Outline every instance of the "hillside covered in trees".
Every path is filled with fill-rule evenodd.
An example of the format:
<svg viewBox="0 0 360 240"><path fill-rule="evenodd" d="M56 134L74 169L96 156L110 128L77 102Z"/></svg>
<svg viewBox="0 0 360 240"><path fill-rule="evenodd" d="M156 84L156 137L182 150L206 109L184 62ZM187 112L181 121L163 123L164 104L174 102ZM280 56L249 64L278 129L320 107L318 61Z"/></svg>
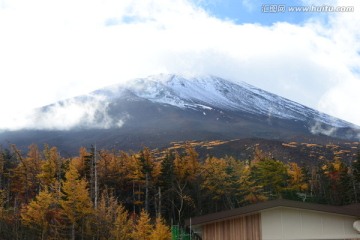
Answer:
<svg viewBox="0 0 360 240"><path fill-rule="evenodd" d="M182 147L161 151L151 150L145 147L140 152L128 152L91 148L80 148L78 156L64 158L56 147L45 146L41 149L35 145L31 145L25 154L14 146L0 151L0 236L5 239L170 239L170 225L182 225L186 218L238 207L266 200L281 198L337 205L342 205L360 202L360 152L349 162L344 162L339 156L332 159L323 158L311 165L303 165L293 162L284 162L274 159L270 153L266 153L255 147L252 159L237 159L230 156L201 158L193 146L185 143Z"/></svg>

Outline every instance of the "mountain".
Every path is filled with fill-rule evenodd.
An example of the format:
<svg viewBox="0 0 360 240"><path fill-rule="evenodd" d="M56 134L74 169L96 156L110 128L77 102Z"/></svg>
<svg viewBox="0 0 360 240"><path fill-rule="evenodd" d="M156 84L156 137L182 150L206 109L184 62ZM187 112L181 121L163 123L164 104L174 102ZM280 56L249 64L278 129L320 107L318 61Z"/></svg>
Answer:
<svg viewBox="0 0 360 240"><path fill-rule="evenodd" d="M33 114L28 117L28 128L14 131L3 131L0 135L0 144L13 143L21 147L25 147L32 143L55 145L69 154L74 153L81 146L88 146L95 143L101 147L137 150L143 146L156 147L165 147L172 141L259 138L267 139L286 140L298 138L312 138L316 142L331 139L357 140L360 135L360 130L358 126L307 107L250 85L244 82L236 83L217 77L211 76L187 78L179 75L167 75L163 74L145 78L141 78L95 91L87 95L65 100L34 110Z"/></svg>

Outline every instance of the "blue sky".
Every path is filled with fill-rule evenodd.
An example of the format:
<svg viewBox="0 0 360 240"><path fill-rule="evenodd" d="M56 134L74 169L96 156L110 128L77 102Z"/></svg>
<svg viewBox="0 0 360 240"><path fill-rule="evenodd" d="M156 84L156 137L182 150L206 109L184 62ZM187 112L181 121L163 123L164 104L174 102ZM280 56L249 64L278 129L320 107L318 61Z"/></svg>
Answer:
<svg viewBox="0 0 360 240"><path fill-rule="evenodd" d="M215 75L234 81L243 81L318 110L360 125L360 111L356 110L360 101L360 25L360 1L356 0L226 0L151 0L144 1L129 0L0 0L0 77L2 84L0 91L0 108L7 113L8 118L0 118L0 129L42 128L31 115L31 109L86 93L105 86L125 82L130 79L162 73L177 73L188 75ZM261 5L278 3L293 6L314 6L326 4L333 6L354 6L354 12L340 13L262 13ZM86 117L86 109L79 107L54 113L53 122L58 122L60 128L69 128L76 118Z"/></svg>
<svg viewBox="0 0 360 240"><path fill-rule="evenodd" d="M275 5L296 6L302 6L305 4L301 1L285 0L262 1L256 0L251 1L249 0L245 1L239 0L223 0L214 1L201 1L196 3L214 16L224 20L228 19L235 22L236 24L253 23L257 23L263 25L271 25L275 23L284 21L295 24L301 24L309 18L315 15L312 13L291 13L287 12L281 13L266 13L261 10L263 6Z"/></svg>

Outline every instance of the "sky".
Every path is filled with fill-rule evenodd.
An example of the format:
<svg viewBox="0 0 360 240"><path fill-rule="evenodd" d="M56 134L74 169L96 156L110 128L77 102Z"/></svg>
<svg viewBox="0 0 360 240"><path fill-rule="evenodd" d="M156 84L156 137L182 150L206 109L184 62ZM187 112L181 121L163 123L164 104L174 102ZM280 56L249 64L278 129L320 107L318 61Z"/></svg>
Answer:
<svg viewBox="0 0 360 240"><path fill-rule="evenodd" d="M197 75L215 75L235 82L242 81L342 119L360 125L360 1L356 0L167 0L32 0L0 0L0 107L1 111L0 128L12 130L30 126L26 119L30 110L61 100L84 94L103 87L136 78L162 73ZM350 6L351 12L331 12L325 9ZM311 12L292 12L294 7L312 8ZM74 112L64 113L70 117Z"/></svg>

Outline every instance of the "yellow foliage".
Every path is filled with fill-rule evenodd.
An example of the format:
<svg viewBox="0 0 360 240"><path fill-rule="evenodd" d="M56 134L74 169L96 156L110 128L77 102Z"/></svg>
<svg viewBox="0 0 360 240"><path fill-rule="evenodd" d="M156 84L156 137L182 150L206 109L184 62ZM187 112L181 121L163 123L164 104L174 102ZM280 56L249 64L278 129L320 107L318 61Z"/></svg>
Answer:
<svg viewBox="0 0 360 240"><path fill-rule="evenodd" d="M65 195L64 199L60 201L60 203L63 209L65 214L69 219L73 223L74 223L85 216L92 213L92 204L87 187L87 182L83 179L78 179L79 175L77 170L75 166L71 162L68 170L65 175L66 180L63 184L63 191Z"/></svg>
<svg viewBox="0 0 360 240"><path fill-rule="evenodd" d="M227 173L226 172L227 164L224 159L212 158L207 158L202 168L202 175L204 179L202 184L202 188L206 189L215 194L214 198L217 200L218 199L223 195L226 193L227 189L224 185L230 184L230 183L226 181L229 177Z"/></svg>
<svg viewBox="0 0 360 240"><path fill-rule="evenodd" d="M181 156L177 153L175 153L174 167L175 175L176 173L178 179L182 181L191 181L195 179L199 168L198 154L196 152L192 147L188 146L185 148L186 154L185 156Z"/></svg>
<svg viewBox="0 0 360 240"><path fill-rule="evenodd" d="M290 177L290 188L293 188L297 190L303 191L308 189L308 185L305 183L304 178L304 174L303 174L301 169L298 165L297 163L291 162L288 166L288 173Z"/></svg>
<svg viewBox="0 0 360 240"><path fill-rule="evenodd" d="M150 218L148 214L145 210L142 210L135 226L135 228L132 234L132 238L138 240L149 240L150 236L152 232L153 228L150 222Z"/></svg>
<svg viewBox="0 0 360 240"><path fill-rule="evenodd" d="M132 223L129 221L128 217L128 213L122 205L121 205L117 208L116 213L116 217L115 221L114 228L111 233L115 240L126 240L131 239L132 232L131 234L132 227Z"/></svg>
<svg viewBox="0 0 360 240"><path fill-rule="evenodd" d="M22 208L21 213L21 219L24 224L37 229L41 231L41 239L45 239L47 234L50 227L50 223L57 222L57 219L60 218L60 213L57 208L57 202L52 193L47 190L41 191L36 197L35 199L31 201L28 205Z"/></svg>
<svg viewBox="0 0 360 240"><path fill-rule="evenodd" d="M150 236L150 240L170 240L171 238L171 232L168 226L164 224L163 220L161 218L157 218L155 227Z"/></svg>
<svg viewBox="0 0 360 240"><path fill-rule="evenodd" d="M55 202L55 200L52 195L52 194L47 191L47 190L39 193L39 194L34 200L29 203L29 205L23 208L21 213L22 221L27 225L37 225L42 227L48 224L46 217L51 205Z"/></svg>
<svg viewBox="0 0 360 240"><path fill-rule="evenodd" d="M288 143L290 144L282 143L282 146L287 147L295 148L298 146Z"/></svg>

